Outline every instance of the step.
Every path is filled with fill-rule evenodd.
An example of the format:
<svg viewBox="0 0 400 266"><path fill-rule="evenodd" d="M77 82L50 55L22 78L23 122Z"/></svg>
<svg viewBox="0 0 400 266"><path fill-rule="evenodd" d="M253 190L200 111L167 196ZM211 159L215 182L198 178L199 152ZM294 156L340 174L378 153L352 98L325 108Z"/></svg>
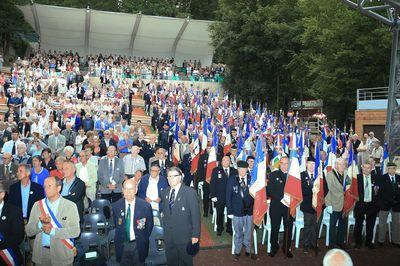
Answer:
<svg viewBox="0 0 400 266"><path fill-rule="evenodd" d="M141 99L132 99L132 106L135 107L144 107L145 105L145 101Z"/></svg>
<svg viewBox="0 0 400 266"><path fill-rule="evenodd" d="M151 126L151 118L149 116L145 115L132 115L131 119L132 123L136 123L137 120L141 120L142 124L144 125Z"/></svg>

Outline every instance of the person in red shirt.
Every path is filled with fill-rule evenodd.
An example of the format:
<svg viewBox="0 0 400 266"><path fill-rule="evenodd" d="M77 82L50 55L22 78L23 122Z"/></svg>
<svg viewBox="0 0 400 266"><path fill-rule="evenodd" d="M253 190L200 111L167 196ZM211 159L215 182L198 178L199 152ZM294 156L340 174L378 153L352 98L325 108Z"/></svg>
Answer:
<svg viewBox="0 0 400 266"><path fill-rule="evenodd" d="M56 169L50 171L50 176L54 176L60 178L58 179L63 179L63 174L62 170L63 164L66 160L64 157L60 156L58 156L55 161Z"/></svg>

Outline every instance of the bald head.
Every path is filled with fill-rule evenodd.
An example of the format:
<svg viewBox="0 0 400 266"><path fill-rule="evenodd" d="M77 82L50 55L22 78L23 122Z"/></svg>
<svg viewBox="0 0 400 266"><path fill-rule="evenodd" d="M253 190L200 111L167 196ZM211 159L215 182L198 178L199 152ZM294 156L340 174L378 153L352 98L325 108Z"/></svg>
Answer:
<svg viewBox="0 0 400 266"><path fill-rule="evenodd" d="M324 257L323 262L323 266L352 266L353 264L352 260L349 254L343 250L339 249L332 249L328 251Z"/></svg>
<svg viewBox="0 0 400 266"><path fill-rule="evenodd" d="M137 190L137 184L134 179L128 179L124 181L123 186L123 193L124 197L128 202L132 202L135 198Z"/></svg>

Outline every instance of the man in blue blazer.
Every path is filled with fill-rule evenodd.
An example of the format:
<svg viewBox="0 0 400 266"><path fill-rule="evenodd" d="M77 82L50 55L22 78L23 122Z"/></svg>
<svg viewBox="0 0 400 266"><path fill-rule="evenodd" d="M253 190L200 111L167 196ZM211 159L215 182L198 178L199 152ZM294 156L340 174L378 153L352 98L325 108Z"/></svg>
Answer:
<svg viewBox="0 0 400 266"><path fill-rule="evenodd" d="M137 188L137 184L133 179L129 179L123 182L123 195L124 197L112 204L113 216L114 222L116 226L115 237L115 242L116 260L122 265L143 265L148 255L149 245L149 240L153 227L153 217L151 205L142 199L136 197Z"/></svg>
<svg viewBox="0 0 400 266"><path fill-rule="evenodd" d="M35 202L40 200L44 198L44 192L42 186L30 180L30 176L31 170L30 165L22 164L18 166L17 174L18 178L18 182L10 186L8 198L8 203L17 207L21 210L21 215L26 223L29 219L30 213L33 206Z"/></svg>
<svg viewBox="0 0 400 266"><path fill-rule="evenodd" d="M138 192L137 196L142 199L146 200L151 205L154 210L162 211L161 204L161 193L164 189L168 187L168 182L166 178L160 174L160 167L158 163L153 163L150 169L150 174L143 176L138 186Z"/></svg>

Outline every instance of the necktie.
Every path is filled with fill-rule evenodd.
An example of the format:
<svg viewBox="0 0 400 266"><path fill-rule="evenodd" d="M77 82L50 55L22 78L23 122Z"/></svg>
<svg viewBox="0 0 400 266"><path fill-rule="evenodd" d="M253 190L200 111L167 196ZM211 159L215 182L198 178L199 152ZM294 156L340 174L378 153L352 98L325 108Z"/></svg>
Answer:
<svg viewBox="0 0 400 266"><path fill-rule="evenodd" d="M126 218L125 225L125 227L127 239L129 242L131 238L130 237L130 230L131 218L130 220L131 214L131 204L128 204L128 208Z"/></svg>
<svg viewBox="0 0 400 266"><path fill-rule="evenodd" d="M172 189L172 190L169 201L169 208L171 212L173 205L174 207L175 195L175 189Z"/></svg>
<svg viewBox="0 0 400 266"><path fill-rule="evenodd" d="M311 174L311 180L314 180L313 174Z"/></svg>
<svg viewBox="0 0 400 266"><path fill-rule="evenodd" d="M364 190L365 192L364 199L365 197L364 201L367 200L369 201L370 197L369 184L369 179L367 176Z"/></svg>
<svg viewBox="0 0 400 266"><path fill-rule="evenodd" d="M113 165L112 160L110 160L109 167L109 176L112 177L113 175Z"/></svg>
<svg viewBox="0 0 400 266"><path fill-rule="evenodd" d="M229 176L228 169L225 169L225 172L226 176Z"/></svg>
<svg viewBox="0 0 400 266"><path fill-rule="evenodd" d="M14 156L16 149L16 143L14 140L13 143L12 153Z"/></svg>
<svg viewBox="0 0 400 266"><path fill-rule="evenodd" d="M245 182L244 178L241 178L240 185L242 189L241 188L240 193L243 200L244 197L245 183Z"/></svg>
<svg viewBox="0 0 400 266"><path fill-rule="evenodd" d="M394 176L391 177L391 178L393 190L395 190L396 185L396 181Z"/></svg>
<svg viewBox="0 0 400 266"><path fill-rule="evenodd" d="M7 165L6 164L5 171L5 175L8 179L10 172L9 170L11 169L9 167L11 166Z"/></svg>
<svg viewBox="0 0 400 266"><path fill-rule="evenodd" d="M163 168L163 170L165 166L165 162L163 161L161 161L161 168Z"/></svg>

